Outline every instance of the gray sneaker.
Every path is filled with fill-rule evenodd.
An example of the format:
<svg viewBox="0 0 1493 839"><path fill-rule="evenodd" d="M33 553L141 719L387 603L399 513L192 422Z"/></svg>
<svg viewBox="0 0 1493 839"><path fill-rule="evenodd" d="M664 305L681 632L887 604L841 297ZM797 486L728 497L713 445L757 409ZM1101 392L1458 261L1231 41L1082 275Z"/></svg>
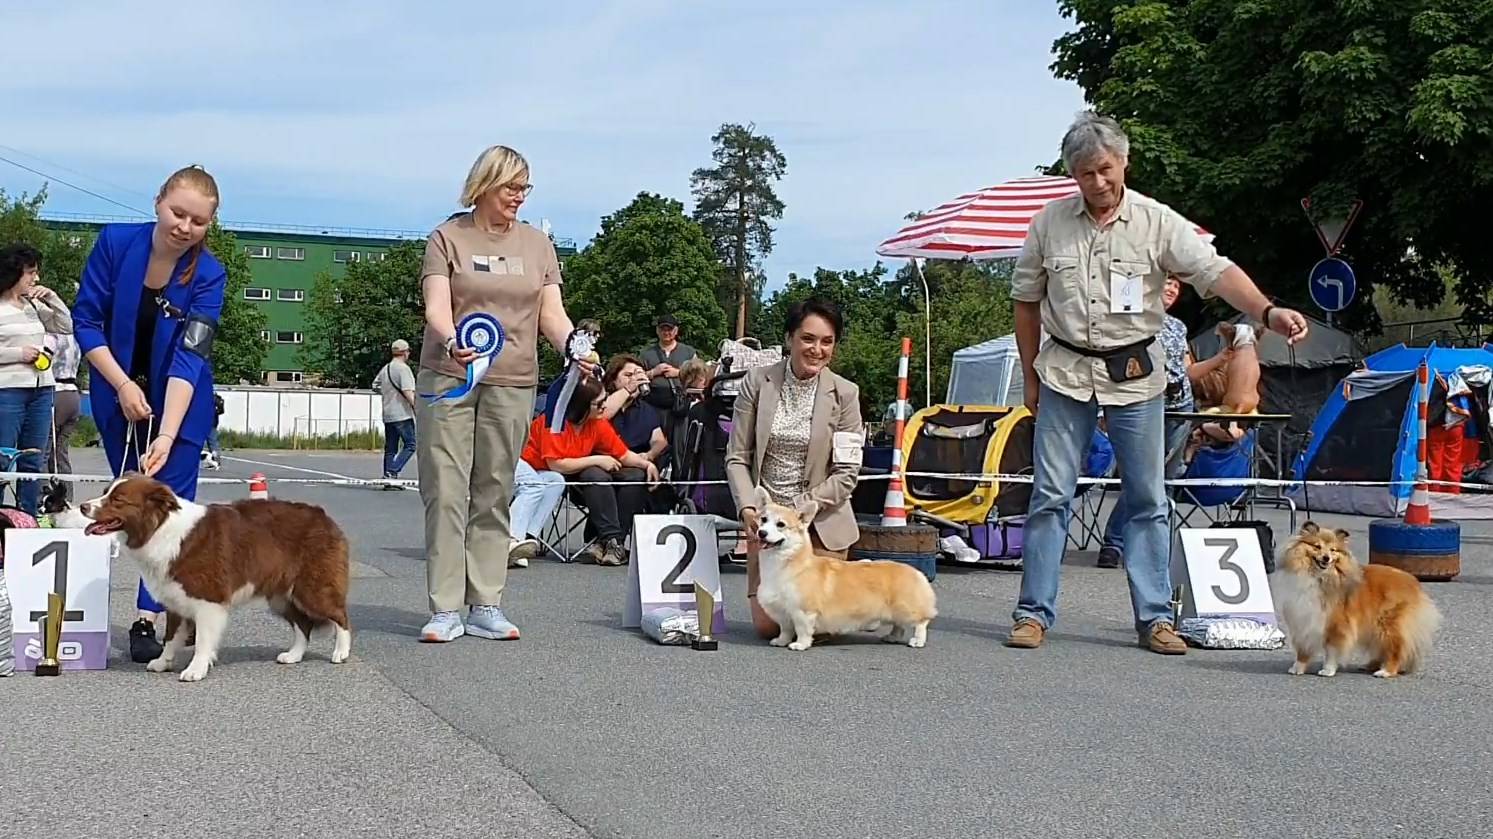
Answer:
<svg viewBox="0 0 1493 839"><path fill-rule="evenodd" d="M442 611L434 614L421 630L421 642L440 643L449 642L464 635L466 631L462 623L459 613L455 611Z"/></svg>
<svg viewBox="0 0 1493 839"><path fill-rule="evenodd" d="M467 632L474 636L492 640L516 640L520 637L518 627L507 620L500 607L487 605L472 605L467 620Z"/></svg>

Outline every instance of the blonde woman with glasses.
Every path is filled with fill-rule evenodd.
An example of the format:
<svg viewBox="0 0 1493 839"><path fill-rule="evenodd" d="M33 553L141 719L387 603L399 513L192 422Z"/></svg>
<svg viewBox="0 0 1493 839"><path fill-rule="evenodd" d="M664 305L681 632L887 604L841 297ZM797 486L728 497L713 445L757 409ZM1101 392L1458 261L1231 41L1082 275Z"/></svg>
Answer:
<svg viewBox="0 0 1493 839"><path fill-rule="evenodd" d="M574 327L562 301L559 262L548 235L519 221L519 211L533 188L528 162L513 149L498 145L484 150L469 171L459 202L470 211L453 216L429 235L421 274L426 322L417 378L418 461L421 496L424 504L429 606L433 616L420 631L423 642L448 642L467 634L486 639L517 640L519 631L501 609L510 542L509 509L514 490L516 459L526 445L538 378L537 347L541 335L562 353ZM488 356L474 346L494 328L457 330L486 316L500 324L500 348Z"/></svg>

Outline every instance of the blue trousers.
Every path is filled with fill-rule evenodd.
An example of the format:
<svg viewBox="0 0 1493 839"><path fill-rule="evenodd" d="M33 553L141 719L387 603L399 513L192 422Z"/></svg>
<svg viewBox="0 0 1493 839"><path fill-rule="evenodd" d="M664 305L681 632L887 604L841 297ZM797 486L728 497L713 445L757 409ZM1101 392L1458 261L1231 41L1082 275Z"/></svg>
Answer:
<svg viewBox="0 0 1493 839"><path fill-rule="evenodd" d="M384 466L383 464L384 477L398 477L409 460L415 453L417 444L415 423L413 419L384 423L385 431Z"/></svg>
<svg viewBox="0 0 1493 839"><path fill-rule="evenodd" d="M0 446L18 449L39 449L38 453L17 457L14 472L42 472L51 438L54 390L50 387L0 388ZM38 511L41 484L34 480L19 481L16 493L19 507L34 517Z"/></svg>
<svg viewBox="0 0 1493 839"><path fill-rule="evenodd" d="M1024 529L1023 571L1019 599L1012 620L1031 618L1049 630L1055 623L1059 578L1077 479L1096 424L1100 406L1094 401L1079 402L1042 386L1035 427L1033 488ZM1123 478L1119 503L1126 510L1122 531L1126 548L1126 565L1136 630L1142 633L1159 620L1171 621L1170 538L1164 480L1165 439L1162 395L1141 403L1105 408L1108 430Z"/></svg>
<svg viewBox="0 0 1493 839"><path fill-rule="evenodd" d="M178 440L173 447L164 466L155 476L182 499L196 501L201 446L185 444ZM125 444L127 423L100 429L101 441L112 472L117 475L127 471L139 471L139 463L133 445L127 452ZM142 611L160 614L166 610L150 593L142 580L139 584L137 595L137 607ZM136 429L136 438L148 444L151 434L145 423L138 423Z"/></svg>

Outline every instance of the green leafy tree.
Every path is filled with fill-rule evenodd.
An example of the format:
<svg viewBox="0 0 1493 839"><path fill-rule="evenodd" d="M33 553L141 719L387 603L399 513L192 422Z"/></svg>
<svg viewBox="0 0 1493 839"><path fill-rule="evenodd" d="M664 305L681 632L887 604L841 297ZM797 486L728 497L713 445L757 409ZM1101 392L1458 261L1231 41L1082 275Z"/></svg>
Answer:
<svg viewBox="0 0 1493 839"><path fill-rule="evenodd" d="M41 282L58 293L69 305L73 304L92 235L47 229L39 218L47 197L45 187L34 195L23 194L13 199L0 189L0 246L23 243L33 246L41 253Z"/></svg>
<svg viewBox="0 0 1493 839"><path fill-rule="evenodd" d="M1013 306L1009 296L1010 275L1014 262L1010 260L983 262L932 260L924 268L932 305L932 316L927 323L932 340L931 397L936 404L946 397L953 354L962 348L1009 334L1014 330ZM912 338L912 354L909 364L909 398L915 405L922 406L927 375L924 314L926 307L920 283L910 267L899 273L898 282L908 303L897 313L895 334Z"/></svg>
<svg viewBox="0 0 1493 839"><path fill-rule="evenodd" d="M754 133L754 125L724 124L712 138L714 165L695 169L690 180L696 204L694 217L709 235L721 264L726 267L721 303L735 312L735 336L746 336L752 299L759 299L766 279L753 269L773 250L772 220L781 218L785 207L772 186L786 173L786 159L770 137Z"/></svg>
<svg viewBox="0 0 1493 839"><path fill-rule="evenodd" d="M205 241L206 247L224 266L227 276L223 307L213 345L212 362L215 381L224 384L259 381L265 356L270 348L262 333L267 329L268 321L265 311L244 298L243 291L250 283L251 271L248 259L233 233L226 230L215 220L209 229Z"/></svg>
<svg viewBox="0 0 1493 839"><path fill-rule="evenodd" d="M1493 275L1493 252L1483 245L1482 212L1493 187L1493 13L1487 0L1192 0L1059 0L1060 10L1078 26L1055 42L1055 74L1078 83L1096 109L1119 119L1131 137L1131 183L1219 234L1221 249L1237 260L1272 294L1298 305L1307 301L1306 273L1324 254L1298 202L1309 196L1317 210L1331 212L1356 196L1365 203L1343 254L1354 266L1363 289L1344 317L1346 325L1374 328L1373 285L1387 285L1397 298L1424 308L1437 305L1445 293L1436 265L1452 265L1459 277L1454 289L1467 317L1483 324L1493 320L1488 278Z"/></svg>
<svg viewBox="0 0 1493 839"><path fill-rule="evenodd" d="M417 348L423 332L423 298L419 280L425 245L424 241L408 241L391 246L383 260L349 263L341 279L324 270L317 277L307 299L306 320L307 340L299 354L307 370L319 374L326 386L365 387L388 359L391 342L403 338Z"/></svg>
<svg viewBox="0 0 1493 839"><path fill-rule="evenodd" d="M700 225L685 215L683 205L676 200L643 191L627 206L603 218L599 235L579 253L566 261L565 293L566 309L573 321L592 317L600 322L603 332L601 355L636 351L655 339L655 322L658 315L672 312L680 322L681 339L708 355L726 334L726 318L714 299L718 267L711 244Z"/></svg>

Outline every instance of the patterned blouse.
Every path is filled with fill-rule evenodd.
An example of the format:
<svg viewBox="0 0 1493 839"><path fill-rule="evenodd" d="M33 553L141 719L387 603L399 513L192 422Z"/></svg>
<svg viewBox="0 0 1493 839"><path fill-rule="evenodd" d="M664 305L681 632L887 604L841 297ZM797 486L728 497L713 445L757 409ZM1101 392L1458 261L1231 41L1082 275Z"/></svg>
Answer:
<svg viewBox="0 0 1493 839"><path fill-rule="evenodd" d="M778 404L772 420L771 429L764 451L760 482L775 503L790 504L793 498L807 490L805 477L815 399L817 394L818 376L803 381L791 372L791 364L785 361L783 383Z"/></svg>
<svg viewBox="0 0 1493 839"><path fill-rule="evenodd" d="M1164 352L1167 384L1164 408L1170 411L1189 411L1193 409L1194 398L1186 367L1186 354L1188 350L1188 344L1185 324L1174 316L1166 315L1159 338Z"/></svg>

